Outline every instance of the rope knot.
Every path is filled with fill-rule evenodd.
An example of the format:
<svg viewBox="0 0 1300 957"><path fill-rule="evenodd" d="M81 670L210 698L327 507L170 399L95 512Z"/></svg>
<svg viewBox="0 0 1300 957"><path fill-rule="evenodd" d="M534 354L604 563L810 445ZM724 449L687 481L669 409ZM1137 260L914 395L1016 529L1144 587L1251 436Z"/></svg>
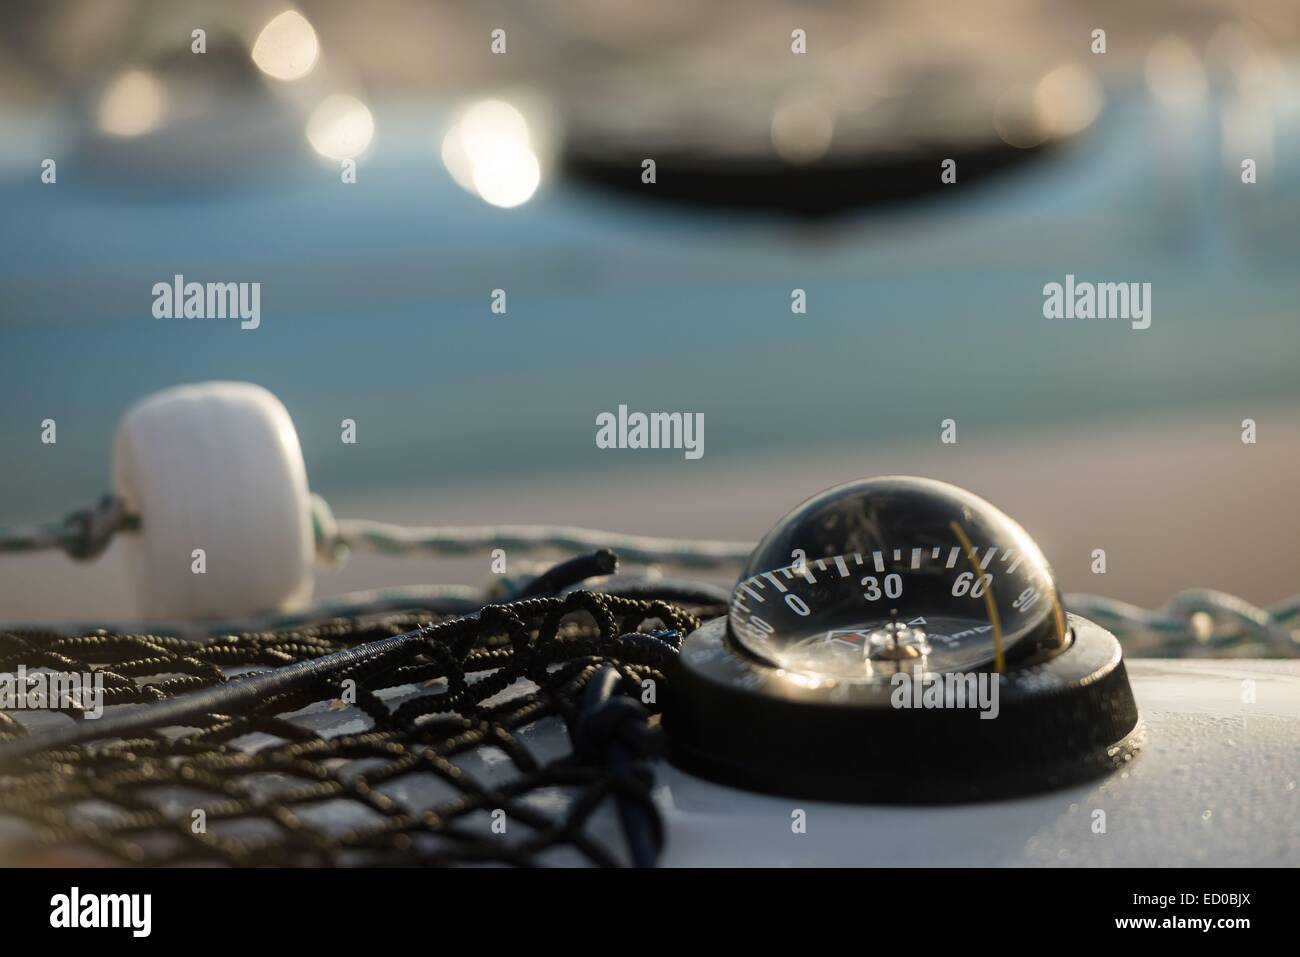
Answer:
<svg viewBox="0 0 1300 957"><path fill-rule="evenodd" d="M573 726L572 737L576 756L584 762L601 765L626 764L637 759L655 756L659 753L659 739L650 726L648 710L633 697L617 693L621 677L616 669L606 666L595 673L589 682L583 706ZM612 761L616 754L623 760Z"/></svg>
<svg viewBox="0 0 1300 957"><path fill-rule="evenodd" d="M117 531L137 527L137 522L127 514L125 503L121 499L111 495L105 495L97 506L76 511L65 519L60 543L67 554L77 560L88 560L97 556L105 550Z"/></svg>
<svg viewBox="0 0 1300 957"><path fill-rule="evenodd" d="M316 556L323 566L334 568L341 566L349 554L349 547L342 537L338 523L328 503L322 496L313 493L310 497L311 505L311 517Z"/></svg>

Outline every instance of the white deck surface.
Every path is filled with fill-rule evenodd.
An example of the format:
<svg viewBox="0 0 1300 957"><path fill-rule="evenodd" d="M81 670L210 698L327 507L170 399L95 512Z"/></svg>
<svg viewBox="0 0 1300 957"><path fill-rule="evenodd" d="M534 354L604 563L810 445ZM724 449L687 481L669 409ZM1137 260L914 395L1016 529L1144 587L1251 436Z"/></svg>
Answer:
<svg viewBox="0 0 1300 957"><path fill-rule="evenodd" d="M1126 663L1148 734L1146 747L1128 770L1096 782L1030 798L943 808L909 808L839 805L751 795L701 781L670 767L660 770L661 801L668 810L669 845L663 863L670 866L749 865L838 866L1300 866L1300 662L1146 659ZM792 809L807 811L807 833L791 833ZM1093 812L1105 811L1106 833L1093 833ZM1241 702L1246 681L1254 681L1255 704Z"/></svg>
<svg viewBox="0 0 1300 957"><path fill-rule="evenodd" d="M1102 780L1030 798L946 807L891 807L821 803L758 795L709 783L661 762L656 769L656 798L668 828L664 866L1298 866L1300 854L1300 661L1145 659L1127 663L1148 735L1144 750L1128 769ZM430 807L455 798L454 789L426 774L412 774L381 787L405 808ZM321 704L299 713L293 720L328 736L363 732L371 722L354 709L332 710ZM521 731L522 742L542 762L569 753L568 736L561 721L552 717ZM512 779L516 772L504 752L484 747L456 760L472 777L490 787ZM373 813L350 801L330 801L302 812L316 824L332 829L364 826ZM620 855L624 847L614 807L608 801L588 824L589 833ZM557 787L528 794L526 802L557 817L569 807L571 795ZM187 815L196 797L175 791L155 796L175 816ZM7 844L26 829L19 821L0 819L0 862ZM270 773L249 785L270 794L292 785L289 779ZM541 863L566 866L584 862L575 850L550 852ZM463 827L492 827L489 814L480 811L462 821ZM429 689L403 688L383 694L390 704ZM273 740L261 734L239 738L239 747L256 748ZM530 829L518 823L506 833L509 842L527 840ZM806 812L806 834L792 831L795 810ZM246 836L267 822L229 822ZM93 817L113 813L101 801L85 808ZM1096 811L1105 811L1105 833L1093 832ZM45 714L46 725L67 719ZM1252 691L1254 704L1242 701Z"/></svg>

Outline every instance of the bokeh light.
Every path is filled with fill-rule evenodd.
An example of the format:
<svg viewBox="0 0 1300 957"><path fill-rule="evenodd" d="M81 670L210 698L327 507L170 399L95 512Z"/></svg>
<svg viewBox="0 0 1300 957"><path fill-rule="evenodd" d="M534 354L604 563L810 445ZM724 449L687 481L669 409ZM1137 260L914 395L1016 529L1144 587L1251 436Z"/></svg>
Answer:
<svg viewBox="0 0 1300 957"><path fill-rule="evenodd" d="M1148 86L1154 98L1167 108L1182 109L1194 106L1201 101L1208 91L1208 82L1203 64L1195 49L1182 37L1169 35L1156 42L1149 51L1145 63L1145 74Z"/></svg>
<svg viewBox="0 0 1300 957"><path fill-rule="evenodd" d="M1039 124L1050 136L1067 137L1080 133L1093 123L1102 109L1104 96L1100 83L1091 71L1077 64L1069 63L1056 68L1045 75L1035 88L1034 105Z"/></svg>
<svg viewBox="0 0 1300 957"><path fill-rule="evenodd" d="M315 30L303 15L295 10L286 10L267 23L254 42L251 53L254 63L266 74L276 79L288 81L300 79L312 71L319 57L319 44Z"/></svg>
<svg viewBox="0 0 1300 957"><path fill-rule="evenodd" d="M456 121L443 139L441 153L444 164L457 184L492 205L508 208L520 205L530 199L540 184L541 166L532 144L528 122L519 109L503 100L489 99L472 104Z"/></svg>
<svg viewBox="0 0 1300 957"><path fill-rule="evenodd" d="M355 97L345 94L334 94L325 98L313 111L307 122L306 135L310 144L316 152L329 159L340 160L352 159L364 152L371 142L374 132L374 122L371 112L365 104Z"/></svg>
<svg viewBox="0 0 1300 957"><path fill-rule="evenodd" d="M830 146L834 131L834 120L819 98L806 94L787 94L777 104L773 112L771 135L774 150L784 161L798 165L812 163L825 156Z"/></svg>
<svg viewBox="0 0 1300 957"><path fill-rule="evenodd" d="M139 70L129 70L114 79L105 90L99 103L98 122L100 130L107 134L126 137L146 134L159 126L166 112L167 98L165 88L152 74Z"/></svg>
<svg viewBox="0 0 1300 957"><path fill-rule="evenodd" d="M998 99L994 107L993 124L998 136L1007 144L1017 148L1026 149L1041 145L1047 137L1047 131L1041 120L1036 102L1036 89L1029 86L1016 86L1005 91Z"/></svg>

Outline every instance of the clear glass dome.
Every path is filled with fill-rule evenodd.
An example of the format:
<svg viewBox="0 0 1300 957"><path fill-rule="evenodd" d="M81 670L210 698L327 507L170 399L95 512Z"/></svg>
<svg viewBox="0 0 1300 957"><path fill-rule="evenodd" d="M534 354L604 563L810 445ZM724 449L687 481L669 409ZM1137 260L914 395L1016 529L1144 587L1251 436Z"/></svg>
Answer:
<svg viewBox="0 0 1300 957"><path fill-rule="evenodd" d="M892 476L846 483L806 501L778 523L758 545L730 598L728 630L741 647L769 664L799 673L853 680L877 680L901 671L949 672L1004 669L1011 664L1054 653L1067 644L1063 607L1053 576L1039 548L1019 525L986 501L952 485L923 478Z"/></svg>

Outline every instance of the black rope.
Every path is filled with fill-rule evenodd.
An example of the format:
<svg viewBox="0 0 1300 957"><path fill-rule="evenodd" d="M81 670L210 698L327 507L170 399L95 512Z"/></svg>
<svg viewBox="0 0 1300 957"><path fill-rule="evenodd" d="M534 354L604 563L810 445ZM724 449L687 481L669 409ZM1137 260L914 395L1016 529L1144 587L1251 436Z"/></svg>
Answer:
<svg viewBox="0 0 1300 957"><path fill-rule="evenodd" d="M634 697L641 689L636 684L629 690L622 687L627 677L614 666L605 666L598 669L587 682L582 709L571 733L577 758L608 768L611 774L621 823L634 863L640 867L652 867L662 850L664 838L661 820L651 798L653 774L646 759L659 753L658 728L651 728L649 711Z"/></svg>
<svg viewBox="0 0 1300 957"><path fill-rule="evenodd" d="M594 577L613 574L617 570L618 558L611 549L600 549L590 554L580 556L557 564L528 583L516 597L525 598L557 593Z"/></svg>
<svg viewBox="0 0 1300 957"><path fill-rule="evenodd" d="M61 848L131 864L226 863L240 865L544 863L565 851L600 865L653 863L663 846L662 822L651 796L659 705L640 700L648 681L662 690L682 636L699 623L691 608L578 591L483 607L474 617L439 617L418 611L322 622L308 627L226 636L209 641L99 631L70 637L44 632L0 633L0 673L20 666L103 675L105 705L137 704L133 710L71 725L72 731L26 733L23 712L0 713L0 821L19 822L19 838L0 845L0 863L20 863ZM574 751L542 761L520 734L541 722L557 720L568 726ZM612 803L627 847L625 858L592 836L591 819ZM569 798L563 813L543 810L528 798L541 789L558 789ZM342 735L322 729L332 708L356 726ZM506 763L487 776L484 755L494 752ZM509 831L498 835L489 824L501 812ZM319 810L325 805L348 813L325 821ZM196 829L190 817L201 808L207 829Z"/></svg>

